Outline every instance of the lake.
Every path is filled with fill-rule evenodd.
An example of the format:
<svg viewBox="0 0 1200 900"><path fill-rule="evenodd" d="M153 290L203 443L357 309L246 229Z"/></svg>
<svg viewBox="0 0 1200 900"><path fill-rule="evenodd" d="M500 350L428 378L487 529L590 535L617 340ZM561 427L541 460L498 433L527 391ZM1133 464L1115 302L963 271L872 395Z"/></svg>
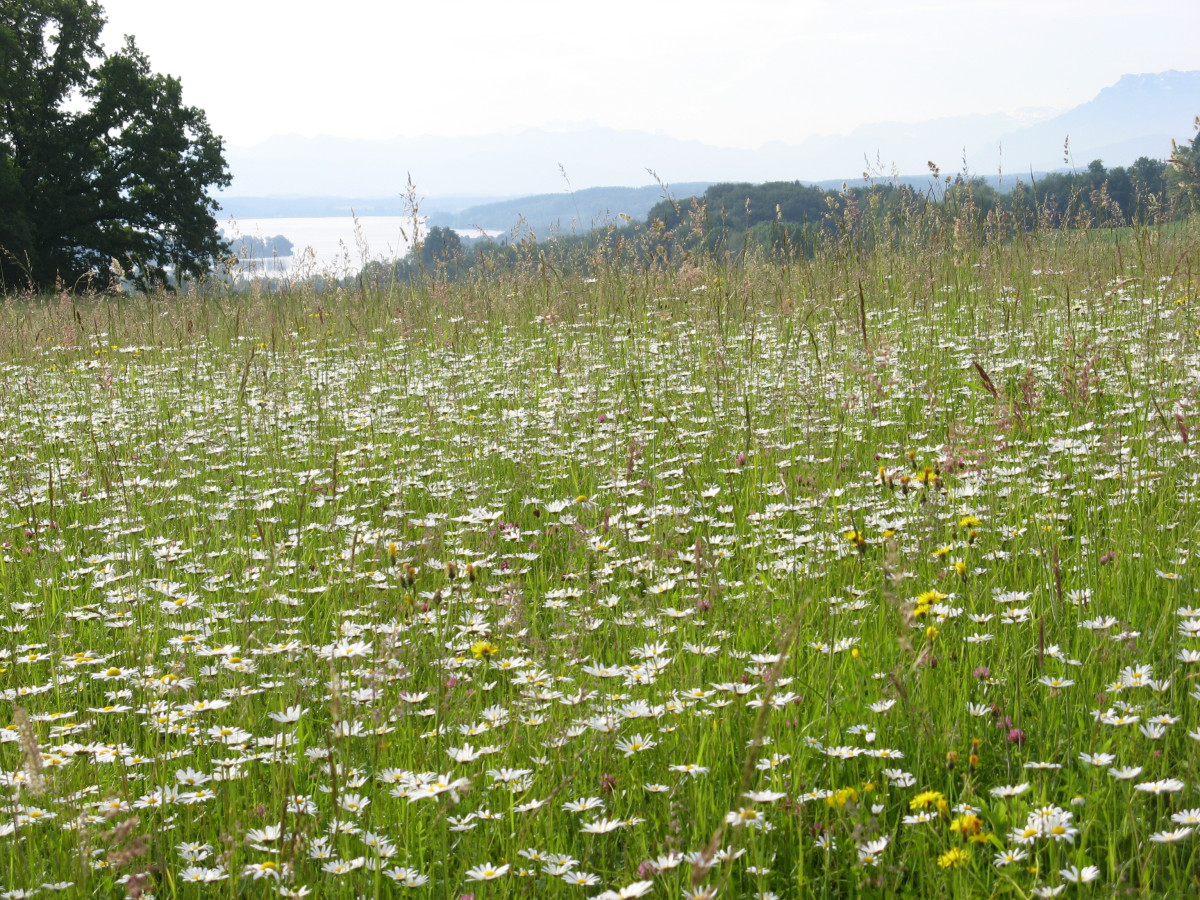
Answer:
<svg viewBox="0 0 1200 900"><path fill-rule="evenodd" d="M411 244L413 225L412 218L393 216L370 217L333 216L329 217L268 218L228 220L220 224L224 236L231 239L240 236L266 238L281 235L293 243L296 252L290 257L243 260L242 273L273 277L304 277L308 275L325 274L340 278L356 274L366 262L373 260L391 260L406 254ZM422 233L426 225L421 222Z"/></svg>

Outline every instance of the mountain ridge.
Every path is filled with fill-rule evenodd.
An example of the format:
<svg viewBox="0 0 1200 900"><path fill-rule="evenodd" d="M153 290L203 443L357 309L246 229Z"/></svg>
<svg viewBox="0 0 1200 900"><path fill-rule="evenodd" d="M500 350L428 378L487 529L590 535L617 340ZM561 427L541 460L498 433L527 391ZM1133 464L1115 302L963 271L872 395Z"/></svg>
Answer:
<svg viewBox="0 0 1200 900"><path fill-rule="evenodd" d="M1064 142L1070 137L1066 164L1081 168L1097 157L1109 166L1128 165L1139 156L1167 157L1171 139L1190 140L1194 118L1200 111L1200 71L1125 75L1083 104L1053 116L1017 116L998 113L946 117L918 123L870 123L843 135L813 135L794 145L773 140L751 151L654 134L596 126L555 129L523 129L468 138L426 136L376 141L279 135L250 148L230 148L227 154L235 180L226 202L240 196L296 195L299 184L314 195L375 198L404 195L410 174L421 193L443 198L459 195L511 198L607 186L645 185L649 170L670 182L850 181L868 172L876 177L926 170L928 160L937 163L944 173L1051 170L1064 166Z"/></svg>

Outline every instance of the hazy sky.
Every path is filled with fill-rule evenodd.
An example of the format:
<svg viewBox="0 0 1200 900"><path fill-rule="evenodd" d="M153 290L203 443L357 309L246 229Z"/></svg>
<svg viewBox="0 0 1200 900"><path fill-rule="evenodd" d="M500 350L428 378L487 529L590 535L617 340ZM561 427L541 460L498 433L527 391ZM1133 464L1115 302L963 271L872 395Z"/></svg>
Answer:
<svg viewBox="0 0 1200 900"><path fill-rule="evenodd" d="M250 145L276 133L374 138L428 134L463 135L590 121L612 127L655 131L729 147L756 147L767 141L797 142L812 133L843 133L862 123L885 121L920 121L950 115L1074 107L1127 73L1200 69L1200 3L1195 0L786 0L588 0L105 0L107 45L115 48L124 34L133 34L155 70L182 77L186 102L204 108L215 131L233 145Z"/></svg>

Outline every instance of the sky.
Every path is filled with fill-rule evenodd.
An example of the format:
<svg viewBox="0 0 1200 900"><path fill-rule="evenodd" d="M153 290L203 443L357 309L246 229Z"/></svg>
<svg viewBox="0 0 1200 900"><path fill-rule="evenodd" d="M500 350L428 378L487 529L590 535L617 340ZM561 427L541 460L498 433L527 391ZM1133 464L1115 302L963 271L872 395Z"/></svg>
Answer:
<svg viewBox="0 0 1200 900"><path fill-rule="evenodd" d="M667 134L725 147L756 148L769 141L795 143L812 134L841 134L870 122L918 122L948 116L1072 108L1127 74L1200 69L1200 2L1189 0L729 0L456 0L102 0L108 19L103 41L113 50L131 33L156 70L182 78L185 102L205 109L212 129L232 146L250 146L278 133L376 139L425 135L461 136L588 123Z"/></svg>

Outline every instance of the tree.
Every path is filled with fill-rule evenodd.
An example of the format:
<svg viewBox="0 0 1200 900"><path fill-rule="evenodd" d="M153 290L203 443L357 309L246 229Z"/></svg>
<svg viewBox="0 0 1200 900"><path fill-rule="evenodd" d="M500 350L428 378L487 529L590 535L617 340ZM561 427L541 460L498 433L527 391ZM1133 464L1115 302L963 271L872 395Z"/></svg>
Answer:
<svg viewBox="0 0 1200 900"><path fill-rule="evenodd" d="M241 236L232 241L227 248L230 256L248 259L270 259L274 257L288 257L294 254L294 244L283 235L277 235L269 237L249 236Z"/></svg>
<svg viewBox="0 0 1200 900"><path fill-rule="evenodd" d="M207 189L230 184L221 140L211 132L203 111L183 104L180 80L152 72L147 59L128 36L121 50L106 56L99 41L105 18L98 0L5 0L0 7L0 227L0 290L23 284L45 290L60 282L73 286L123 273L144 289L203 275L225 250L214 214L219 208Z"/></svg>
<svg viewBox="0 0 1200 900"><path fill-rule="evenodd" d="M1166 190L1166 184L1165 175L1168 164L1164 161L1143 156L1138 158L1130 168L1130 176L1133 182L1134 194L1144 202L1152 195L1161 200Z"/></svg>
<svg viewBox="0 0 1200 900"><path fill-rule="evenodd" d="M423 265L428 269L433 270L438 264L448 266L457 260L462 254L462 243L458 234L451 229L438 226L433 226L419 246L419 256Z"/></svg>
<svg viewBox="0 0 1200 900"><path fill-rule="evenodd" d="M1200 115L1195 120L1196 133L1189 143L1181 145L1173 141L1172 146L1173 152L1170 160L1169 175L1169 190L1175 203L1183 210L1189 212L1200 208Z"/></svg>

